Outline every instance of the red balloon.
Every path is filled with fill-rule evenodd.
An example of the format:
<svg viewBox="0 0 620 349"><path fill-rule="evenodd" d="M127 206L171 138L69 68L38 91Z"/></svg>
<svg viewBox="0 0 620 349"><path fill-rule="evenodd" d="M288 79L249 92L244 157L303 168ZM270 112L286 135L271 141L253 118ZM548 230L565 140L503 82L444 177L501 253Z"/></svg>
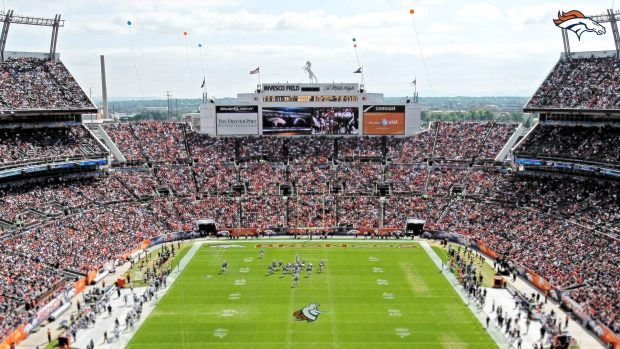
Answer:
<svg viewBox="0 0 620 349"><path fill-rule="evenodd" d="M410 9L409 12L410 14L414 14L415 12L415 10L414 9Z"/></svg>

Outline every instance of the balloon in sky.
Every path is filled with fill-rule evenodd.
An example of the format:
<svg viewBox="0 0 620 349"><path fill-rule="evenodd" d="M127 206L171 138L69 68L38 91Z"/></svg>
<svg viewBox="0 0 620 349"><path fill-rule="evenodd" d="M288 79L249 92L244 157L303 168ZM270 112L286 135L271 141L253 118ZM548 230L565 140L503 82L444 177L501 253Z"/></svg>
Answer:
<svg viewBox="0 0 620 349"><path fill-rule="evenodd" d="M129 26L133 25L132 24L132 23L129 19L127 22L128 27Z"/></svg>
<svg viewBox="0 0 620 349"><path fill-rule="evenodd" d="M352 41L355 42L356 42L356 38L352 38Z"/></svg>
<svg viewBox="0 0 620 349"><path fill-rule="evenodd" d="M188 32L184 31L186 32L183 32L184 37L185 36L188 36Z"/></svg>
<svg viewBox="0 0 620 349"><path fill-rule="evenodd" d="M198 47L202 47L202 43L201 45L199 42Z"/></svg>
<svg viewBox="0 0 620 349"><path fill-rule="evenodd" d="M414 14L415 12L415 10L414 9L410 9L409 12L410 14Z"/></svg>
<svg viewBox="0 0 620 349"><path fill-rule="evenodd" d="M356 44L353 45L355 49L357 46L357 44Z"/></svg>

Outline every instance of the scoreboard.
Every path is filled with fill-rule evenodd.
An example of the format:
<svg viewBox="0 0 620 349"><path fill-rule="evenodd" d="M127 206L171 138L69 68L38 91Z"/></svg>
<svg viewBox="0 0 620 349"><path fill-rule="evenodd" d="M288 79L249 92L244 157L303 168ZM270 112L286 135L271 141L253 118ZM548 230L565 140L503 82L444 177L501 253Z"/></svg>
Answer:
<svg viewBox="0 0 620 349"><path fill-rule="evenodd" d="M307 135L380 136L384 135L397 136L412 135L420 131L421 122L419 103L410 99L400 104L385 104L383 94L365 92L362 85L354 83L308 84L299 83L267 84L259 85L254 93L238 93L235 105L207 103L201 106L201 131L210 135L231 136L258 135L291 136Z"/></svg>

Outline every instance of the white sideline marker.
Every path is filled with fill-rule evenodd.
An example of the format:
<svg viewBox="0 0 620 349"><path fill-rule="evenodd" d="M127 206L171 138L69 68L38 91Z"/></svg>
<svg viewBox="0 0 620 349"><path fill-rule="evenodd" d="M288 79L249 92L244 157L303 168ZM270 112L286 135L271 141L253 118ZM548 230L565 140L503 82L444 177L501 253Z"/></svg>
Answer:
<svg viewBox="0 0 620 349"><path fill-rule="evenodd" d="M377 279L377 285L389 285L389 284L388 280L382 279Z"/></svg>
<svg viewBox="0 0 620 349"><path fill-rule="evenodd" d="M246 280L244 279L238 279L237 281L236 279L234 284L237 286L244 286L246 284Z"/></svg>
<svg viewBox="0 0 620 349"><path fill-rule="evenodd" d="M242 267L244 268L240 268L239 272L242 273L248 273L250 272L250 268L248 267Z"/></svg>
<svg viewBox="0 0 620 349"><path fill-rule="evenodd" d="M373 269L372 269L374 273L383 273L383 268L377 267L373 267Z"/></svg>

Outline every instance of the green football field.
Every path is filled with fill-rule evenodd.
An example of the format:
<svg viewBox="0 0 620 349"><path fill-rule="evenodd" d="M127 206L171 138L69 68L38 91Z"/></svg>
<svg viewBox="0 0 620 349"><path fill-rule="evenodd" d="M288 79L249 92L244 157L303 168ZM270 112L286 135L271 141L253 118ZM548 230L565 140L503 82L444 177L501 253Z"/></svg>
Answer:
<svg viewBox="0 0 620 349"><path fill-rule="evenodd" d="M234 242L225 247L203 245L166 295L132 339L127 348L369 348L377 349L400 348L498 348L493 341L420 246L415 243L346 243L324 242L297 243L293 242L272 243L255 241L251 243ZM280 270L269 276L267 270L272 260L294 262L296 254L316 267L310 277L305 270L301 273L298 287L293 287L293 278L291 274L284 275ZM312 304L317 304L320 312L314 321L295 318L294 313ZM220 273L221 263L226 259L229 263L228 272ZM324 272L319 273L319 260L324 258L326 265ZM262 247L266 255L261 260L259 252Z"/></svg>

